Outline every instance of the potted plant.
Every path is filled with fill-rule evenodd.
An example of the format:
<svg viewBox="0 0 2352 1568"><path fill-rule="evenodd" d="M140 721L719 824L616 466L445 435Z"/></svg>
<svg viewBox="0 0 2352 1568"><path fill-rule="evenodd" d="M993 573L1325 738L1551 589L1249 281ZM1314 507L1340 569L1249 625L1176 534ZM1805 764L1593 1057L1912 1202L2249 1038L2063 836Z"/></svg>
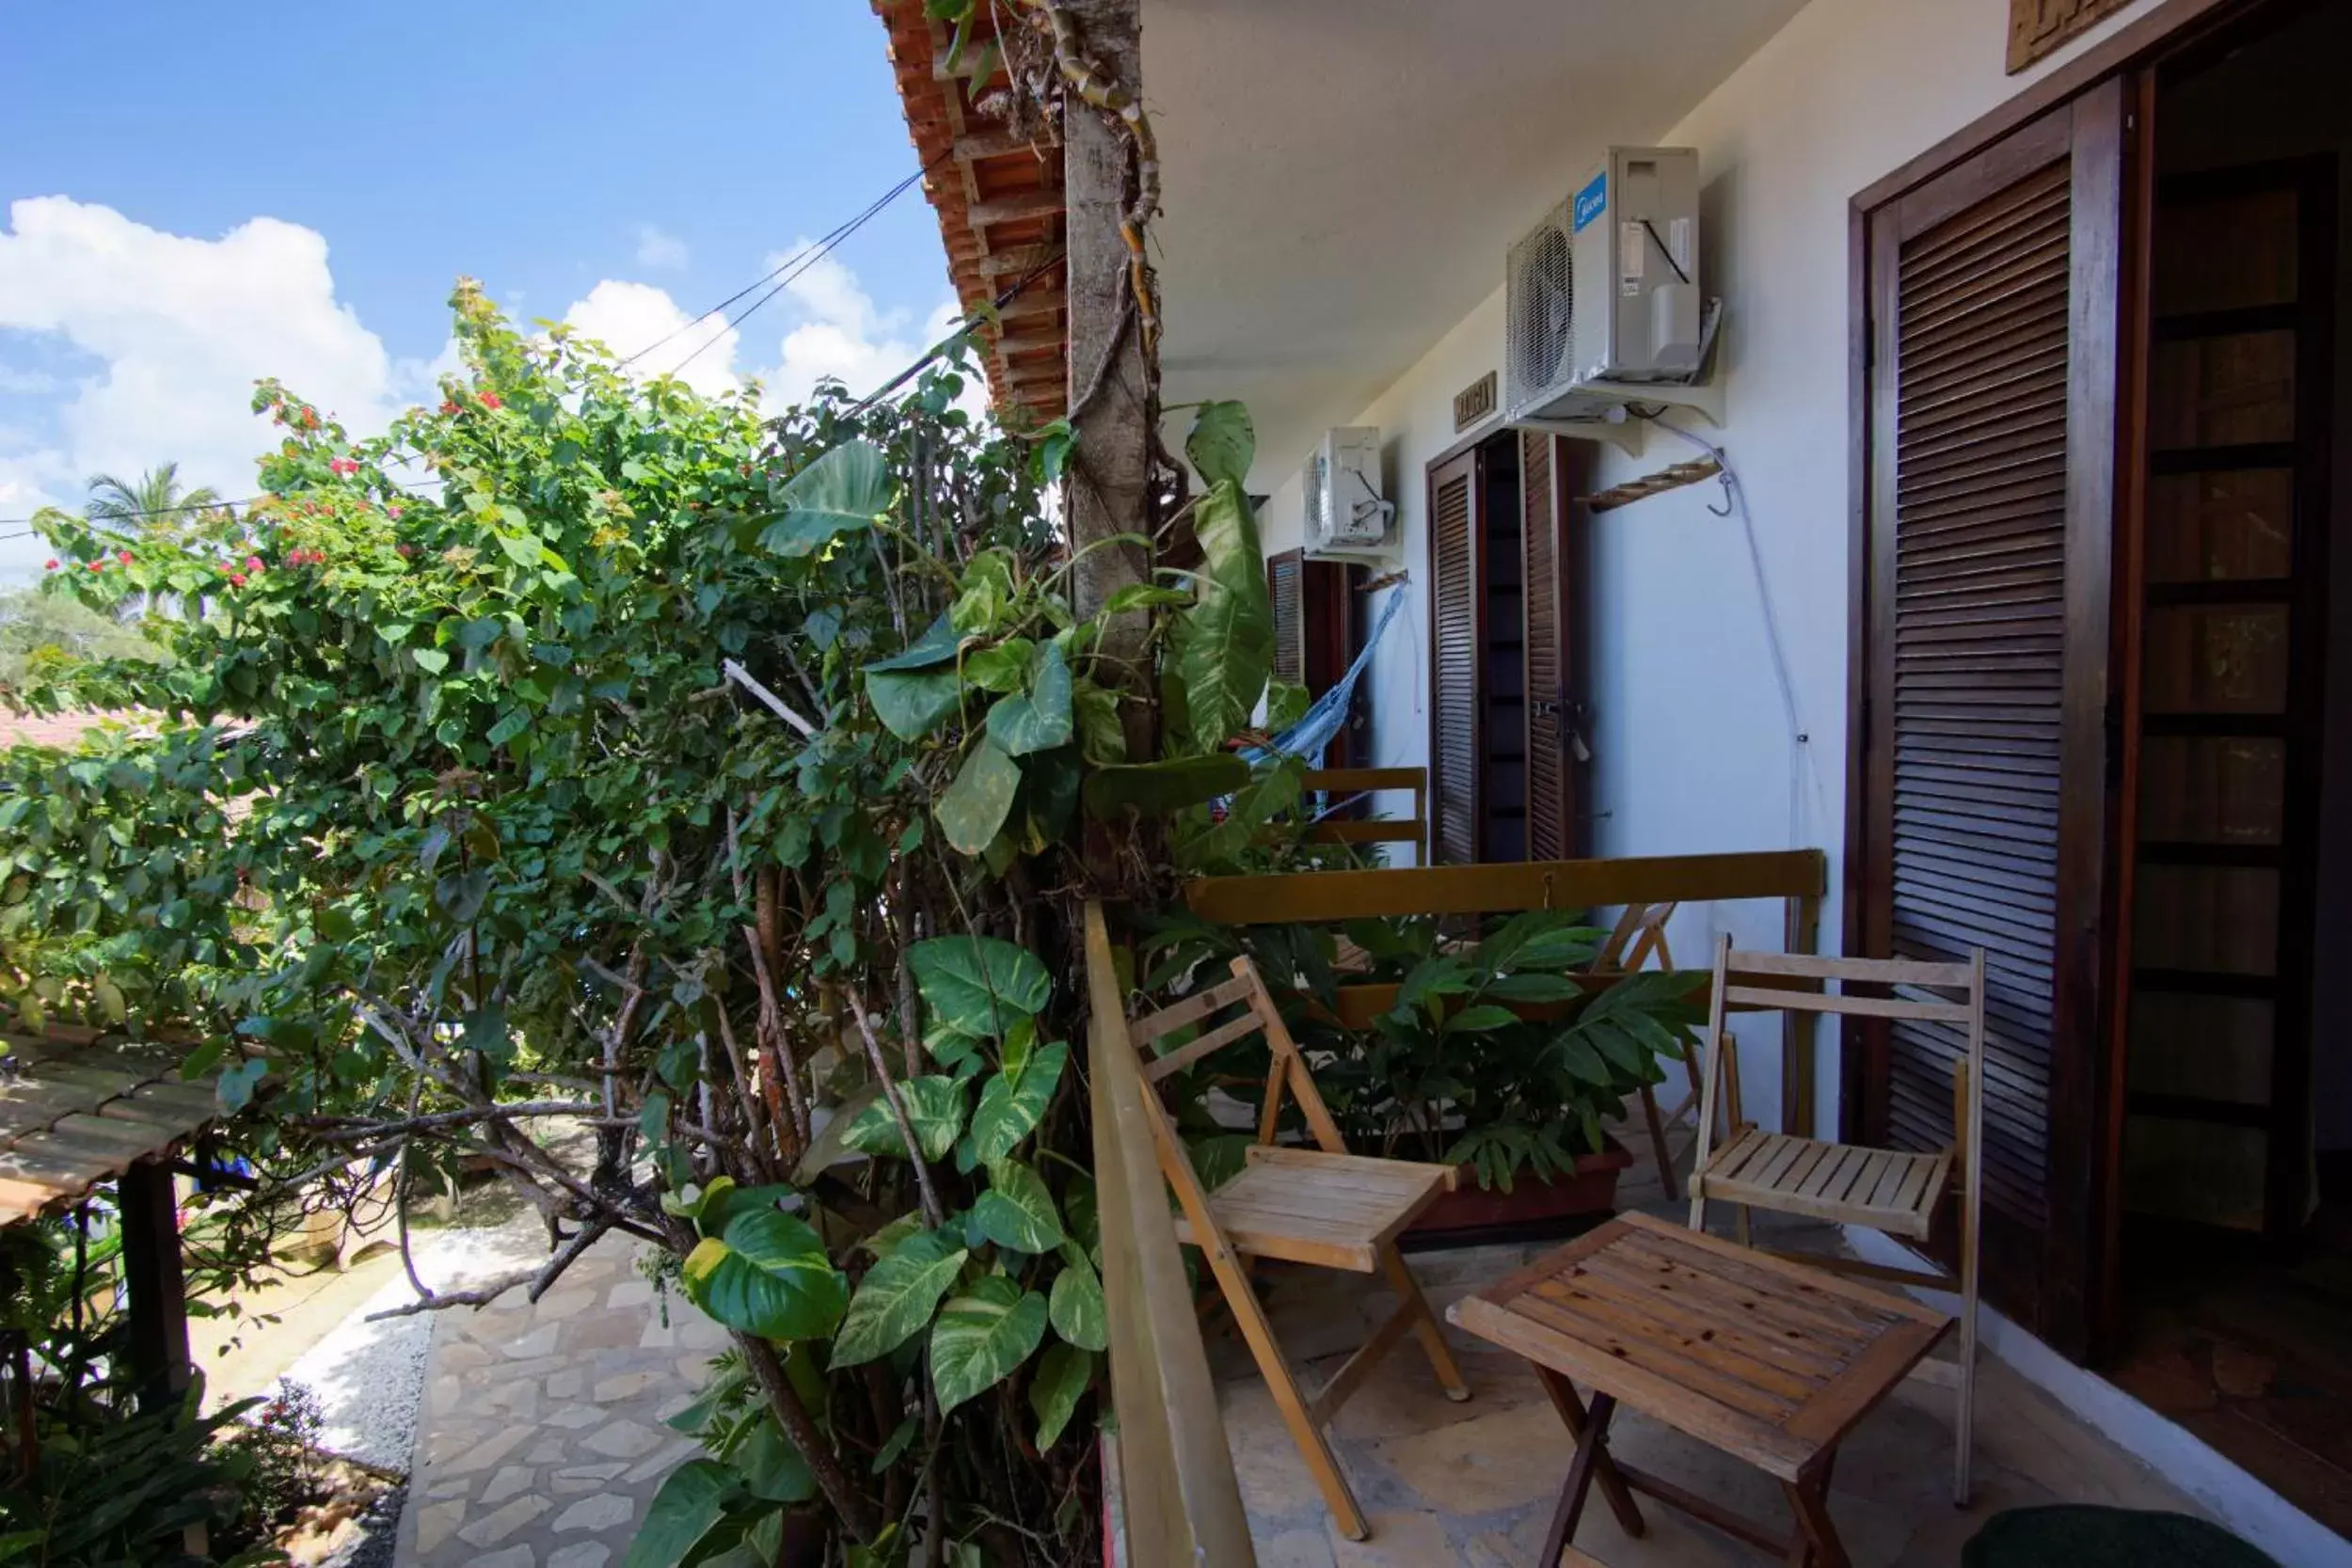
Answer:
<svg viewBox="0 0 2352 1568"><path fill-rule="evenodd" d="M1248 950L1275 991L1352 1150L1459 1165L1464 1180L1408 1232L1424 1243L1466 1241L1497 1227L1535 1227L1613 1209L1616 1180L1632 1156L1603 1131L1640 1085L1665 1081L1661 1060L1695 1050L1703 976L1662 971L1607 976L1586 973L1606 935L1572 913L1536 911L1505 918L1476 941L1446 941L1433 917L1356 921L1343 928L1356 953L1342 987L1332 933L1303 927L1215 928L1180 915L1155 940L1166 955L1150 978L1163 985L1211 958ZM1207 1103L1207 1090L1220 1085L1239 1099L1253 1095L1257 1064L1233 1059L1232 1083L1195 1083L1177 1115L1190 1134L1212 1146L1242 1142ZM1368 1028L1342 1026L1343 990L1380 998ZM1210 1168L1237 1164L1233 1149L1201 1148Z"/></svg>

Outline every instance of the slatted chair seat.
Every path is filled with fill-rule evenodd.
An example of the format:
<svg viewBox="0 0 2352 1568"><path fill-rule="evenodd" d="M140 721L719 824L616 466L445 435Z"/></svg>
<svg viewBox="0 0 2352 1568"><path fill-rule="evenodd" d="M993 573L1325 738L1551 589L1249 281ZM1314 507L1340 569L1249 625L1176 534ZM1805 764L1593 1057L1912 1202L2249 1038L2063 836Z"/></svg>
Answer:
<svg viewBox="0 0 2352 1568"><path fill-rule="evenodd" d="M1199 1248L1343 1534L1363 1541L1371 1529L1323 1430L1376 1363L1409 1335L1419 1339L1448 1399L1470 1397L1435 1315L1396 1246L1396 1236L1457 1180L1453 1166L1352 1156L1312 1081L1308 1066L1250 960L1235 958L1231 978L1132 1022L1127 1034L1144 1056L1143 1076L1152 1085L1249 1037L1263 1036L1271 1057L1256 1138L1244 1169L1212 1194L1201 1181L1171 1120L1152 1096L1145 1103L1161 1169L1179 1200L1178 1239ZM1300 1388L1250 1285L1248 1259L1263 1259L1385 1276L1398 1307L1315 1394ZM1276 1144L1284 1094L1295 1098L1315 1147L1298 1148Z"/></svg>
<svg viewBox="0 0 2352 1568"><path fill-rule="evenodd" d="M1933 1216L1947 1190L1954 1162L1951 1149L1930 1153L1864 1148L1749 1128L1710 1158L1705 1170L1693 1173L1692 1196L1866 1227L1924 1242L1930 1235Z"/></svg>
<svg viewBox="0 0 2352 1568"><path fill-rule="evenodd" d="M1281 1147L1252 1147L1246 1168L1209 1196L1209 1208L1225 1241L1244 1255L1369 1274L1381 1268L1381 1251L1457 1180L1455 1167ZM1188 1222L1178 1222L1179 1241L1198 1245Z"/></svg>
<svg viewBox="0 0 2352 1568"><path fill-rule="evenodd" d="M1778 1253L1816 1267L1954 1291L1961 1297L1953 1498L1962 1507L1970 1499L1975 1366L1977 1359L1985 1036L1985 956L1980 948L1965 962L1851 958L1734 951L1726 935L1715 952L1697 1143L1691 1183L1690 1228L1704 1231L1709 1200L1735 1205L1740 1243L1750 1241L1749 1210L1758 1208L1867 1228L1924 1243L1946 1196L1958 1196L1957 1270L1893 1269L1830 1255ZM1932 1026L1963 1041L1951 1065L1953 1142L1938 1150L1900 1150L1851 1146L1760 1130L1742 1118L1736 1040L1724 1024L1731 1006L1837 1015L1850 1020ZM1731 1131L1719 1148L1713 1139L1719 1107ZM1867 1047L1851 1037L1840 1040L1845 1051Z"/></svg>

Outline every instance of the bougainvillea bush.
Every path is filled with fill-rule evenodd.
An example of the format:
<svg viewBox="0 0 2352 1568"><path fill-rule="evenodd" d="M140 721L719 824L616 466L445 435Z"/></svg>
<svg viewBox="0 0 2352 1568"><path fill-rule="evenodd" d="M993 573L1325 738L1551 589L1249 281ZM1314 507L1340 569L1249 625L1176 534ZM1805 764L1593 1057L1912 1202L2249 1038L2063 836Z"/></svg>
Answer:
<svg viewBox="0 0 2352 1568"><path fill-rule="evenodd" d="M547 1289L574 1257L609 1235L647 1243L682 1291L736 1334L705 1400L678 1420L707 1441L652 1509L630 1568L775 1558L787 1540L855 1562L1076 1563L1100 1550L1094 1420L1105 1336L1076 1031L1080 867L1149 816L1157 853L1124 857L1154 876L1173 861L1263 846L1255 825L1295 777L1258 782L1221 748L1266 687L1267 615L1255 530L1243 493L1248 421L1232 404L1203 408L1192 448L1199 565L1077 613L1041 470L1086 454L1006 437L962 414L952 363L872 407L831 390L771 421L749 400L629 379L595 344L514 330L469 286L453 301L468 372L373 440L273 384L255 402L284 434L261 473L267 497L204 536L124 548L75 518L46 521L60 564L50 588L98 607L146 594L163 663L87 663L13 697L36 708L100 705L135 717L81 756L10 752L0 770L0 1001L17 1016L183 1033L245 1117L243 1151L272 1180L485 1161L544 1216L547 1262L437 1305ZM1142 663L1097 656L1112 616L1151 618ZM1158 725L1167 756L1129 756L1129 732ZM1189 700L1153 719L1164 678Z"/></svg>

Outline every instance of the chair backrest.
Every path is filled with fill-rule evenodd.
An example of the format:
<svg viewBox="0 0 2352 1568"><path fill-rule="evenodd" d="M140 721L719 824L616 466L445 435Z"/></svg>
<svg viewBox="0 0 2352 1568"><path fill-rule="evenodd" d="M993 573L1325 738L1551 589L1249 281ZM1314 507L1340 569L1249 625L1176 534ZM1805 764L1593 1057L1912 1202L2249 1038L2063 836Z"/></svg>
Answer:
<svg viewBox="0 0 2352 1568"><path fill-rule="evenodd" d="M1639 970L1654 956L1661 969L1673 970L1674 962L1663 929L1679 905L1674 902L1629 904L1589 967L1594 973L1616 971L1629 974Z"/></svg>
<svg viewBox="0 0 2352 1568"><path fill-rule="evenodd" d="M1345 1153L1344 1140L1314 1085L1305 1058L1297 1047L1252 960L1244 957L1232 959L1232 977L1130 1022L1127 1033L1143 1059L1143 1078L1154 1087L1172 1074L1255 1035L1264 1035L1271 1057L1256 1139L1262 1146L1274 1143L1284 1091L1296 1098L1317 1145L1327 1152ZM1155 1043L1189 1024L1201 1027L1199 1036L1155 1056Z"/></svg>
<svg viewBox="0 0 2352 1568"><path fill-rule="evenodd" d="M1964 1102L1956 1106L1956 1132L1973 1166L1979 1151L1984 1069L1984 952L1978 948L1965 962L1860 958L1734 950L1727 934L1718 942L1710 988L1709 1017L1703 1042L1708 1053L1698 1157L1703 1166L1729 1044L1724 1026L1727 1006L1938 1022L1958 1027L1965 1037L1964 1070ZM1833 981L1841 988L1865 985L1888 990L1887 996L1828 990ZM1755 979L1787 980L1788 985L1745 983ZM1738 1122L1735 1085L1732 1120Z"/></svg>

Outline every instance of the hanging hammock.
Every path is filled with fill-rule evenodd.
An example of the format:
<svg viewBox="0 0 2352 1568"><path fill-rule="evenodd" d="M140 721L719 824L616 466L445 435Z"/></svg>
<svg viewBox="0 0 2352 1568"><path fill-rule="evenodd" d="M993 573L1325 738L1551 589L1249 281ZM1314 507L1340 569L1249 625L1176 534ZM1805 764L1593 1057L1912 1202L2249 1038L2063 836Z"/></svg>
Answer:
<svg viewBox="0 0 2352 1568"><path fill-rule="evenodd" d="M1382 637L1406 596L1401 590L1393 594L1383 610L1372 634L1342 677L1313 704L1297 722L1281 734L1271 737L1268 747L1245 749L1238 753L1253 767L1279 756L1303 758L1311 768L1321 767L1327 747L1345 722L1353 693Z"/></svg>

